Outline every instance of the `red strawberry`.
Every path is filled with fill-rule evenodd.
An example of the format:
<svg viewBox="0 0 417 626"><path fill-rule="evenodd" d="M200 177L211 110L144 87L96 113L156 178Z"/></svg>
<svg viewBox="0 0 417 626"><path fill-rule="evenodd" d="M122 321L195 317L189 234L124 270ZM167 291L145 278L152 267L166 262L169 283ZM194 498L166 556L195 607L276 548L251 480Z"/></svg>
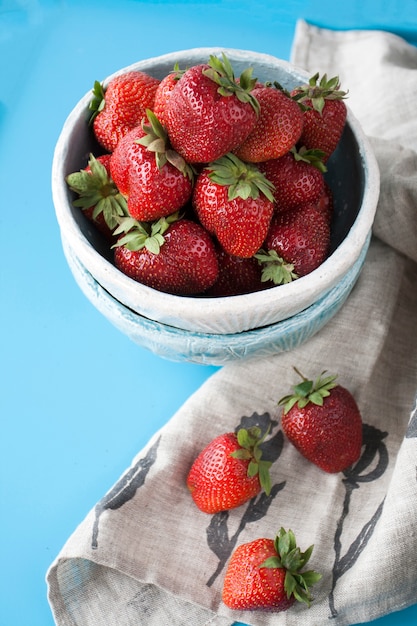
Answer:
<svg viewBox="0 0 417 626"><path fill-rule="evenodd" d="M99 143L108 151L112 152L121 138L129 131L140 123L145 115L146 108L152 109L156 91L160 81L146 73L139 71L130 71L111 79L106 88L96 80L93 90L93 99L89 107L93 111L90 121L93 125L94 134Z"/></svg>
<svg viewBox="0 0 417 626"><path fill-rule="evenodd" d="M205 167L196 178L192 200L197 216L203 226L211 233L215 235L225 251L232 255L245 258L253 256L261 246L267 233L274 209L272 191L272 187L255 165L245 163L230 153Z"/></svg>
<svg viewBox="0 0 417 626"><path fill-rule="evenodd" d="M294 533L281 528L279 533L274 540L266 538L260 538L238 546L232 555L225 576L222 595L223 602L231 609L240 610L258 610L279 612L289 609L296 600L303 602L309 606L312 601L310 587L321 579L321 575L313 570L302 571L312 555L313 545L303 552L297 547Z"/></svg>
<svg viewBox="0 0 417 626"><path fill-rule="evenodd" d="M283 211L308 202L316 202L324 191L323 164L317 151L309 151L292 149L279 158L270 160L259 164L259 169L274 186L274 198L276 205L276 210Z"/></svg>
<svg viewBox="0 0 417 626"><path fill-rule="evenodd" d="M156 91L154 100L153 111L161 123L161 124L165 126L165 110L169 99L172 93L172 91L176 86L183 73L176 64L173 71L171 72L162 79Z"/></svg>
<svg viewBox="0 0 417 626"><path fill-rule="evenodd" d="M315 205L306 205L301 208L289 209L282 213L277 213L273 216L268 233L262 248L255 256L264 266L262 281L272 280L276 284L288 283L298 277L306 275L321 265L328 255L330 243L330 227L326 217L316 209Z"/></svg>
<svg viewBox="0 0 417 626"><path fill-rule="evenodd" d="M259 105L250 92L257 80L251 78L251 69L245 70L238 81L235 78L231 64L223 53L223 60L211 55L208 64L196 65L185 71L169 99L165 111L164 119L173 148L189 163L206 163L216 160L242 143L254 128L259 110Z"/></svg>
<svg viewBox="0 0 417 626"><path fill-rule="evenodd" d="M328 79L325 73L318 83L319 75L318 73L312 77L307 85L295 89L292 93L293 97L305 107L303 131L299 143L311 149L318 149L324 152L323 162L326 162L337 146L345 126L347 110L344 100L348 92L341 91L338 76Z"/></svg>
<svg viewBox="0 0 417 626"><path fill-rule="evenodd" d="M351 393L345 388L335 382L337 376L324 376L324 371L316 381L308 380L297 371L303 381L294 387L293 394L284 397L278 402L284 406L282 417L282 428L286 436L304 457L325 471L331 473L341 472L349 467L359 459L362 445L362 418L356 402Z"/></svg>
<svg viewBox="0 0 417 626"><path fill-rule="evenodd" d="M78 194L78 198L73 202L74 206L80 207L88 219L93 222L100 232L109 239L113 239L112 231L118 226L118 218L127 215L127 205L125 199L111 178L110 171L110 155L103 155L96 158L91 154L86 168L67 176L66 181L71 190Z"/></svg>
<svg viewBox="0 0 417 626"><path fill-rule="evenodd" d="M150 123L139 126L128 132L119 142L112 155L110 165L112 177L119 189L127 198L127 206L130 215L140 221L153 221L177 211L191 198L193 183L193 175L190 167L185 163L183 159L167 146L167 139L166 132L154 114L148 110L147 115Z"/></svg>
<svg viewBox="0 0 417 626"><path fill-rule="evenodd" d="M293 100L282 90L273 86L262 86L253 88L252 94L258 101L260 108L260 113L255 127L247 138L234 152L241 159L248 162L261 162L280 157L286 153L296 144L300 137L303 126L303 114L297 103Z"/></svg>
<svg viewBox="0 0 417 626"><path fill-rule="evenodd" d="M212 514L237 507L241 505L259 493L263 488L268 496L271 488L269 473L270 462L261 460L262 453L259 447L267 433L261 439L261 429L255 426L247 430L242 428L236 433L228 433L220 435L210 442L201 452L195 460L188 475L186 483L195 503L203 512Z"/></svg>
<svg viewBox="0 0 417 626"><path fill-rule="evenodd" d="M221 247L217 245L217 254L219 266L219 274L216 283L207 291L205 295L217 297L224 296L229 296L255 292L266 288L267 284L261 280L261 275L262 271L259 263L254 257L248 258L237 257L229 254Z"/></svg>
<svg viewBox="0 0 417 626"><path fill-rule="evenodd" d="M331 188L325 181L323 193L315 204L316 208L325 216L329 224L331 224L333 218L334 210L334 205L333 194Z"/></svg>
<svg viewBox="0 0 417 626"><path fill-rule="evenodd" d="M217 280L218 266L214 242L202 226L188 219L177 219L177 215L172 215L167 218L161 218L158 222L142 224L131 218L125 218L115 232L116 236L125 233L118 241L114 253L115 264L123 272L135 280L160 291L180 295L189 295L201 293L210 287Z"/></svg>

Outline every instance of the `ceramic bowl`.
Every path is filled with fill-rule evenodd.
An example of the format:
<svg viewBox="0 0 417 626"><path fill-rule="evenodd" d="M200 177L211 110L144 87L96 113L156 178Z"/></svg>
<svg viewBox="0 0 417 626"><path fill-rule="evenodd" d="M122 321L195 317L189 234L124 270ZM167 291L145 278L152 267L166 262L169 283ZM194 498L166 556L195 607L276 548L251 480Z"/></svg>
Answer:
<svg viewBox="0 0 417 626"><path fill-rule="evenodd" d="M290 319L336 293L347 295L340 285L350 285L352 276L357 276L363 263L379 195L379 176L377 164L371 148L358 122L349 109L345 131L337 149L328 162L327 180L334 193L335 215L332 226L331 252L327 260L315 271L290 283L255 293L220 298L188 297L170 295L145 286L127 277L114 266L108 246L79 209L72 207L73 197L65 182L65 176L85 166L88 155L92 150L97 155L97 149L87 124L91 91L81 99L67 118L56 145L52 171L52 187L54 203L64 248L68 257L75 260L91 277L97 290L101 288L122 310L138 316L133 318L141 325L142 343L147 329L159 327L170 332L183 331L208 335L225 335L228 342L234 336L236 343L243 342L239 353L246 354L244 346L245 332L260 329L258 337L281 322ZM105 84L114 76L134 69L146 71L158 78L165 76L177 61L182 68L206 61L210 54L220 55L224 51L232 63L237 76L248 66L253 67L255 76L262 81L270 80L279 81L287 90L307 81L309 76L306 72L272 56L255 52L223 48L200 48L172 53L138 62L117 72L106 79ZM321 320L330 319L334 306ZM158 339L151 340L155 352ZM159 337L166 342L167 338L163 332Z"/></svg>

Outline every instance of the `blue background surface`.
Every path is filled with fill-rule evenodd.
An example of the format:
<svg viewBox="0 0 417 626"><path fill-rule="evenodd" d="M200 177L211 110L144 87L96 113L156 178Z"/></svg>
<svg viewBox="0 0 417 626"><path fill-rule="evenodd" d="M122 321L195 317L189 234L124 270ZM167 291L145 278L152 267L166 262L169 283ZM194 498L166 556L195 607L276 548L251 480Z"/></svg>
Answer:
<svg viewBox="0 0 417 626"><path fill-rule="evenodd" d="M324 0L250 1L213 0L180 2L120 0L115 1L6 0L0 1L0 166L2 258L0 273L1 383L0 406L2 433L0 444L1 515L0 552L2 564L0 626L52 626L54 622L46 598L45 572L74 528L127 467L134 455L216 368L168 362L131 343L93 308L77 287L64 260L50 192L50 174L54 145L67 115L81 96L98 80L138 60L181 49L211 45L255 50L288 59L297 18L303 18L319 26L338 29L366 28L391 30L417 45L417 1ZM372 623L381 626L417 624L417 605Z"/></svg>

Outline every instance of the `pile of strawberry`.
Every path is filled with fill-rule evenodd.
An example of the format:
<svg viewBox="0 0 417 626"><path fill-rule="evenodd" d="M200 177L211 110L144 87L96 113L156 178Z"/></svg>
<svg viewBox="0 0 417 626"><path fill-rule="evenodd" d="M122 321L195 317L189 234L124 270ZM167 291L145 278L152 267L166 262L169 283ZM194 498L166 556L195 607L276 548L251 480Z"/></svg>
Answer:
<svg viewBox="0 0 417 626"><path fill-rule="evenodd" d="M129 71L110 80L106 88L96 81L93 89L91 129L104 154L91 155L87 167L66 177L68 185L78 196L75 202L109 239L116 267L133 279L156 289L172 294L220 296L247 293L289 282L314 270L325 260L329 252L333 199L324 177L327 161L339 142L346 120L345 92L339 90L339 79L315 76L289 93L277 83L259 83L248 67L238 78L225 54L220 58L212 55L206 62L181 71L177 66L161 80L141 71Z"/></svg>

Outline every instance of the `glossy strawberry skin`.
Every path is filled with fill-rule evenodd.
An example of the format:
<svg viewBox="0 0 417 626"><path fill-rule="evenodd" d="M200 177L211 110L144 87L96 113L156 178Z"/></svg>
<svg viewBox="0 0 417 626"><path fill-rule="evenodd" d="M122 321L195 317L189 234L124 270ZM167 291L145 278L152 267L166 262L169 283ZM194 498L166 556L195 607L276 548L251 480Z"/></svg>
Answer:
<svg viewBox="0 0 417 626"><path fill-rule="evenodd" d="M161 81L156 91L155 96L153 107L153 111L158 118L161 123L165 126L165 110L169 99L171 95L173 90L176 86L178 82L179 78L179 74L175 72L171 72L164 77Z"/></svg>
<svg viewBox="0 0 417 626"><path fill-rule="evenodd" d="M342 471L350 466L359 459L362 443L362 419L356 402L351 393L341 385L337 385L330 391L330 395L324 398L322 407L311 403L302 408L296 404L286 413L282 414L282 428L286 436L304 457L328 473L334 473Z"/></svg>
<svg viewBox="0 0 417 626"><path fill-rule="evenodd" d="M237 507L261 492L261 485L258 475L247 477L249 460L235 458L229 455L240 448L236 433L226 433L215 438L203 449L194 462L188 475L186 483L195 503L201 511L212 514Z"/></svg>
<svg viewBox="0 0 417 626"><path fill-rule="evenodd" d="M261 277L262 271L260 265L254 257L248 258L243 258L234 256L227 253L221 246L217 246L217 254L219 266L219 274L216 282L205 294L212 297L220 297L238 295L259 291L268 287L267 283L261 281Z"/></svg>
<svg viewBox="0 0 417 626"><path fill-rule="evenodd" d="M260 566L267 558L277 556L273 539L261 538L238 546L232 555L225 575L222 594L222 599L225 605L232 609L239 610L258 610L279 612L289 609L295 602L294 595L288 599L284 587L286 571L284 568L268 568Z"/></svg>
<svg viewBox="0 0 417 626"><path fill-rule="evenodd" d="M140 221L153 221L173 213L182 207L191 197L193 185L189 177L185 175L168 162L159 169L156 162L155 154L136 141L146 135L139 125L124 136L112 154L110 163L111 175L120 192L127 197L128 210L131 216Z"/></svg>
<svg viewBox="0 0 417 626"><path fill-rule="evenodd" d="M244 141L255 125L257 117L255 111L250 103L238 101L237 95L223 96L218 93L218 85L212 80L203 74L203 70L209 69L209 65L201 64L192 67L185 71L170 97L165 110L165 123L172 146L188 163L207 163L215 160L231 151Z"/></svg>
<svg viewBox="0 0 417 626"><path fill-rule="evenodd" d="M139 71L131 71L110 80L105 91L105 104L103 109L98 113L93 122L93 129L97 140L107 151L112 152L122 137L144 119L146 108L152 109L156 91L160 81L146 73Z"/></svg>
<svg viewBox="0 0 417 626"><path fill-rule="evenodd" d="M345 125L347 113L346 105L343 100L326 100L322 114L312 108L309 109L304 112L304 122L303 131L300 140L300 145L304 146L308 149L317 149L322 150L325 154L323 161L326 162L337 147ZM310 105L309 100L303 104Z"/></svg>
<svg viewBox="0 0 417 626"><path fill-rule="evenodd" d="M226 252L237 257L247 258L251 257L259 250L266 236L274 210L273 202L261 194L256 198L249 197L245 199L238 197L232 200L228 200L228 190L227 186L220 185L212 181L209 176L210 168L205 168L198 176L194 186L192 201L198 218L203 226L211 233L215 235Z"/></svg>
<svg viewBox="0 0 417 626"><path fill-rule="evenodd" d="M331 224L333 219L334 211L334 200L333 193L329 185L325 182L323 193L315 203L316 209L323 214L326 218L329 224Z"/></svg>
<svg viewBox="0 0 417 626"><path fill-rule="evenodd" d="M114 253L115 264L121 271L135 280L155 289L168 293L179 295L191 295L201 293L210 287L217 280L218 266L214 244L210 236L199 224L187 219L182 219L171 224L164 236L165 241L158 254L150 252L145 248L135 251L130 251L124 246L116 247Z"/></svg>
<svg viewBox="0 0 417 626"><path fill-rule="evenodd" d="M283 258L286 262L294 264L294 271L299 277L308 274L319 267L327 257L330 243L330 228L327 218L312 205L308 205L303 207L291 209L274 215L264 244L266 251L275 250L279 257Z"/></svg>
<svg viewBox="0 0 417 626"><path fill-rule="evenodd" d="M252 94L258 100L260 107L260 114L253 130L247 138L234 152L240 158L245 161L257 163L281 157L291 149L299 140L303 127L303 115L298 104L282 91L272 87L262 86L253 88Z"/></svg>
<svg viewBox="0 0 417 626"><path fill-rule="evenodd" d="M292 153L288 151L286 154L277 159L272 159L259 164L259 169L264 173L266 177L275 186L274 197L277 211L284 211L304 203L316 202L322 194L324 190L324 181L323 174L313 165L304 161L296 161Z"/></svg>

